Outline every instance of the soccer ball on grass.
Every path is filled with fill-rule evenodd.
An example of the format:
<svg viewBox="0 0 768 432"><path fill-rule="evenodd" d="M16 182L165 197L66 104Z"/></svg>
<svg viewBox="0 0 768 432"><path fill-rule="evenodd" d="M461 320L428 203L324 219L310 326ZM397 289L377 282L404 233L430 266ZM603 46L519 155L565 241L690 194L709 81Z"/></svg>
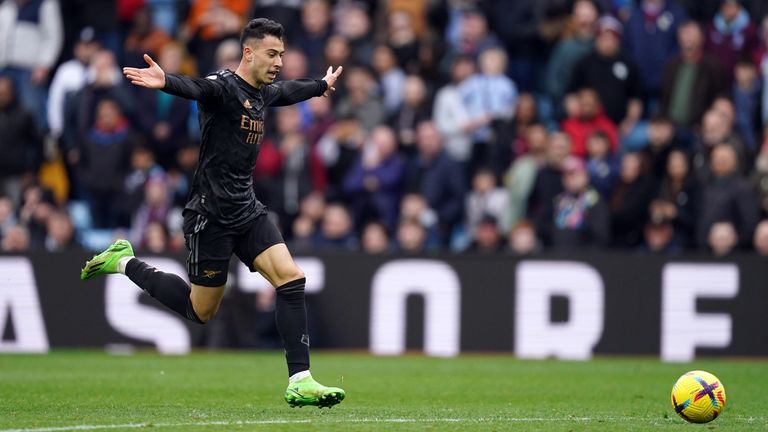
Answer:
<svg viewBox="0 0 768 432"><path fill-rule="evenodd" d="M671 398L672 404L676 413L686 420L693 423L706 423L712 421L720 415L724 408L726 400L725 388L718 378L705 371L696 370L685 373L677 381L672 389Z"/></svg>

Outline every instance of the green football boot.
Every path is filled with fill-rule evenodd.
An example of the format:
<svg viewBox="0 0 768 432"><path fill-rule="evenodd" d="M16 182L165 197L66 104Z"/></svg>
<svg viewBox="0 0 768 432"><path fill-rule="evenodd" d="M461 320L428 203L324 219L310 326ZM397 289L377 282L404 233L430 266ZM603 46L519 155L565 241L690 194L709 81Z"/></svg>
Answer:
<svg viewBox="0 0 768 432"><path fill-rule="evenodd" d="M93 257L91 260L87 261L84 267L81 271L81 279L86 280L98 275L118 273L117 265L120 258L127 257L133 257L134 253L130 242L121 238L111 245L103 252Z"/></svg>
<svg viewBox="0 0 768 432"><path fill-rule="evenodd" d="M319 408L325 407L329 408L341 402L345 397L345 391L339 388L323 386L317 382L310 376L290 384L286 390L285 395L285 400L291 407L316 406Z"/></svg>

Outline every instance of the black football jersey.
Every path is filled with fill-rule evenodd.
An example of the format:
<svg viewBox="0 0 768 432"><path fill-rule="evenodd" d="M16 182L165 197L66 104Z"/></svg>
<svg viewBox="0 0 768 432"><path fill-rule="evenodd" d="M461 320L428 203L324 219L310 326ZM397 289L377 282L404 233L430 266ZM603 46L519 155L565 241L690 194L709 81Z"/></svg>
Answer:
<svg viewBox="0 0 768 432"><path fill-rule="evenodd" d="M199 160L186 208L201 214L217 224L231 228L239 228L266 212L265 206L256 199L253 188L253 172L264 130L266 107L290 105L323 94L328 86L324 80L303 79L279 82L255 88L230 70L222 70L201 78L166 74L166 85L162 90L169 94L195 100L198 104L200 129L202 134Z"/></svg>

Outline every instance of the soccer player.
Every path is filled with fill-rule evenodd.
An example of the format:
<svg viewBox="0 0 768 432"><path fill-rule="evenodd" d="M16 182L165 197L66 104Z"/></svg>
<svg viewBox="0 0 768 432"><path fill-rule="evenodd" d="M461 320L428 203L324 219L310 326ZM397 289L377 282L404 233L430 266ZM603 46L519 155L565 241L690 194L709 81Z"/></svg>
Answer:
<svg viewBox="0 0 768 432"><path fill-rule="evenodd" d="M202 324L210 320L217 311L224 291L230 257L233 253L254 272L259 271L276 289L276 323L284 345L289 373L289 384L284 397L291 406L334 406L345 398L343 389L323 386L313 379L309 370L309 345L305 301L305 277L294 261L279 232L267 216L265 206L255 198L252 182L252 174L264 129L266 107L290 105L313 97L328 96L343 69L330 67L322 80L304 79L273 83L281 68L284 50L282 25L271 20L260 18L249 21L241 33L242 58L236 71L220 70L202 79L166 74L154 60L145 54L146 68L123 68L124 75L135 85L198 101L202 136L201 151L190 195L184 211L184 233L189 252L187 267L191 287L179 276L160 271L135 258L130 242L119 240L87 262L81 273L81 279L85 280L101 274L123 273L150 295L186 319Z"/></svg>

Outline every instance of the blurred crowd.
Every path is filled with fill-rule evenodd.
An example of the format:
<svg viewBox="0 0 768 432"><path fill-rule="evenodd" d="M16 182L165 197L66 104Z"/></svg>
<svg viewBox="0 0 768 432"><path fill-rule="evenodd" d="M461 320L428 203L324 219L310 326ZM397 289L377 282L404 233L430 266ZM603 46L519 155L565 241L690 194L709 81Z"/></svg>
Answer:
<svg viewBox="0 0 768 432"><path fill-rule="evenodd" d="M200 141L196 103L128 85L121 73L121 66L143 66L142 53L150 53L168 73L202 76L217 69L236 69L240 56L239 31L250 18L267 16L284 24L286 49L279 80L322 76L329 65L345 67L335 95L272 110L253 175L255 191L295 252L346 250L380 253L466 252L528 254L551 250L619 249L658 252L705 251L721 256L738 251L768 255L768 4L757 0L161 0L0 0L0 251L99 250L117 237L131 238L139 252L154 253L184 250L181 215L197 162Z"/></svg>

